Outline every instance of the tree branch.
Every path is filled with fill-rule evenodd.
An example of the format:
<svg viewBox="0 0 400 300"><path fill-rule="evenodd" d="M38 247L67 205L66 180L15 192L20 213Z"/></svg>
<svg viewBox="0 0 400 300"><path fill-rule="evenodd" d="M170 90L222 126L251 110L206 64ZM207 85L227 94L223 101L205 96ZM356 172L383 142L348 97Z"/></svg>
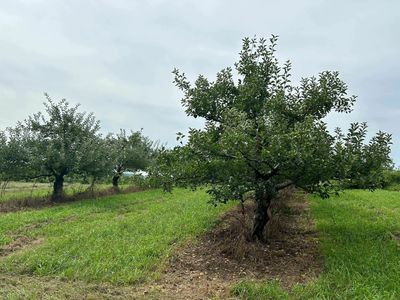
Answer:
<svg viewBox="0 0 400 300"><path fill-rule="evenodd" d="M267 180L271 178L279 173L279 166L281 165L277 164L273 167L272 166L272 170L268 172L268 173L264 175L266 177L266 181Z"/></svg>
<svg viewBox="0 0 400 300"><path fill-rule="evenodd" d="M218 123L223 124L223 122L222 118L218 118L217 116L207 115L206 116L202 116L206 121L210 121Z"/></svg>
<svg viewBox="0 0 400 300"><path fill-rule="evenodd" d="M275 185L275 189L278 191L287 187L294 184L291 180L289 180L284 182L283 182L279 184Z"/></svg>
<svg viewBox="0 0 400 300"><path fill-rule="evenodd" d="M257 161L259 160L249 158L249 157L242 152L244 151L238 150L244 159L247 165L256 172L258 177L264 180L268 180L274 176L278 174L280 164L276 164L270 171L265 174L261 173L258 168L250 162L254 162L258 164L265 163L266 163L270 166L266 161ZM239 157L237 156L226 153L223 153L215 151L211 151L214 155L229 159L239 159Z"/></svg>
<svg viewBox="0 0 400 300"><path fill-rule="evenodd" d="M53 174L43 174L35 176L30 176L22 177L22 179L26 180L30 180L39 178L44 177L50 177L55 175Z"/></svg>

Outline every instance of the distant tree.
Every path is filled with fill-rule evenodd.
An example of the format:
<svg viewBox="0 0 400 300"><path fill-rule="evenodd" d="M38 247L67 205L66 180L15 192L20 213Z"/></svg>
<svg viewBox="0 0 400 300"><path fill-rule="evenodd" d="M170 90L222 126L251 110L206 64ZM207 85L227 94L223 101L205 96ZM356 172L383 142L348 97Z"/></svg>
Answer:
<svg viewBox="0 0 400 300"><path fill-rule="evenodd" d="M363 123L352 123L346 135L342 133L340 129L335 130L335 134L334 154L333 159L335 163L335 169L336 171L335 178L340 178L344 187L354 188L373 189L381 187L384 183L385 179L385 170L389 170L393 169L393 164L389 157L390 153L391 136L386 133L379 131L367 144L365 141L367 133L367 125L364 121Z"/></svg>
<svg viewBox="0 0 400 300"><path fill-rule="evenodd" d="M143 136L142 131L138 131L127 134L126 131L121 129L119 133L114 135L108 135L107 140L108 146L111 152L113 171L112 184L117 190L119 186L119 181L124 172L129 171L145 170L149 166L154 155L154 143L147 137Z"/></svg>
<svg viewBox="0 0 400 300"><path fill-rule="evenodd" d="M40 112L17 124L15 128L8 128L6 140L5 154L2 158L3 171L10 179L27 180L43 177L49 178L53 183L53 189L52 198L55 202L62 198L63 192L64 176L71 174L82 174L91 170L101 161L101 157L92 154L97 148L99 136L98 132L100 127L99 123L92 113L78 112L79 105L72 106L64 99L59 102L54 102L46 93L45 113Z"/></svg>
<svg viewBox="0 0 400 300"><path fill-rule="evenodd" d="M0 148L0 179L6 181L30 178L34 178L29 159L31 152L28 146L30 143L28 131L22 129L20 126L13 128L8 128L4 131L0 132L1 141Z"/></svg>
<svg viewBox="0 0 400 300"><path fill-rule="evenodd" d="M91 141L91 147L85 151L80 159L80 167L81 171L78 177L82 177L90 182L92 189L96 182L100 181L108 180L110 176L110 170L112 170L114 166L113 164L114 162L113 158L111 145L109 144L107 139L97 135Z"/></svg>
<svg viewBox="0 0 400 300"><path fill-rule="evenodd" d="M4 180L6 178L5 169L5 160L7 148L7 138L5 132L1 131L0 132L0 182Z"/></svg>
<svg viewBox="0 0 400 300"><path fill-rule="evenodd" d="M364 142L366 125L353 123L346 137L338 131L336 137L330 134L323 119L331 111L342 113L350 112L356 97L347 95L347 86L339 77L338 72L323 71L318 77L303 78L298 86L291 86L290 75L291 65L288 60L282 67L275 56L276 36L272 36L269 45L265 39L244 39L239 61L234 65L238 74L234 78L232 68L227 68L219 72L213 82L200 75L192 86L184 74L174 69L175 83L184 93L182 102L188 116L204 118L205 124L203 129L190 128L186 144L182 133L177 135L182 144L171 150L164 149L153 172L153 176L160 178L167 190L174 185L180 185L194 187L206 185L214 203L223 202L234 199L242 201L245 194L254 191L256 206L252 235L254 239L264 240L263 231L269 219L267 211L272 200L278 196L279 190L292 185L310 192L316 192L325 197L341 188L343 182L359 182L365 188L376 188L383 169L390 165L390 135L380 131L366 146Z"/></svg>

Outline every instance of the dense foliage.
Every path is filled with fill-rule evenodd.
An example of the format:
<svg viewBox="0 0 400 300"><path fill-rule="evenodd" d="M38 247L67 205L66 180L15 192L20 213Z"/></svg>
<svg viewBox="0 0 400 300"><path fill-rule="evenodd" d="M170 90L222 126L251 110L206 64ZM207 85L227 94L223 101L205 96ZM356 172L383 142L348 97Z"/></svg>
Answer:
<svg viewBox="0 0 400 300"><path fill-rule="evenodd" d="M386 189L396 191L400 191L400 169L394 169L392 170L385 170L384 174L383 183L383 187Z"/></svg>
<svg viewBox="0 0 400 300"><path fill-rule="evenodd" d="M385 167L389 167L391 162L389 157L391 136L380 131L368 144L364 144L366 124L352 124L347 135L343 135L338 129L335 136L328 131L324 118L331 111L342 113L350 113L356 97L347 95L347 86L339 77L338 72L323 71L318 77L303 78L298 86L291 85L290 76L291 65L289 61L282 66L278 63L275 53L277 38L273 35L269 43L264 39L244 39L239 61L234 65L238 75L233 74L233 68L225 68L217 74L215 81L211 81L200 75L192 85L184 74L174 69L175 83L184 93L182 103L188 116L204 118L205 124L203 129L190 128L186 145L183 141L185 136L179 132L178 137L182 144L171 150L165 150L152 174L161 179L166 189L170 189L174 185L179 185L195 187L206 184L214 202L226 202L232 199L242 200L246 192L254 192L257 205L253 233L254 238L263 239L263 229L269 219L268 210L271 200L277 196L280 189L293 185L311 192L317 192L326 197L340 188L342 184L349 182L370 188L375 187Z"/></svg>
<svg viewBox="0 0 400 300"><path fill-rule="evenodd" d="M125 130L121 130L118 134L113 135L111 134L106 137L106 142L110 150L113 173L112 182L113 186L117 188L120 179L124 172L129 171L134 172L138 170L145 170L151 163L157 151L156 143L154 143L147 137L143 136L141 131L132 132L128 135Z"/></svg>
<svg viewBox="0 0 400 300"><path fill-rule="evenodd" d="M4 173L12 179L33 179L43 177L51 178L54 184L53 193L53 199L57 200L61 198L63 190L64 177L69 174L84 174L88 172L97 164L99 157L92 152L97 151L96 143L100 137L98 133L100 127L98 122L92 114L83 113L78 111L79 104L73 107L64 99L56 104L46 93L45 113L39 112L29 117L23 122L19 122L15 128L8 128L8 138L5 156L2 157Z"/></svg>
<svg viewBox="0 0 400 300"><path fill-rule="evenodd" d="M104 138L99 134L100 125L92 113L79 112L79 105L72 106L64 99L55 103L46 93L45 113L40 112L29 117L24 122L18 122L16 126L0 133L0 180L30 180L42 178L46 178L53 182L53 189L52 200L57 201L62 198L64 181L66 176L89 180L93 183L97 180L113 176L113 184L118 186L118 180L123 171L130 170L134 171L140 169L146 168L154 155L153 143L139 131L126 135L123 130L115 136L111 134Z"/></svg>

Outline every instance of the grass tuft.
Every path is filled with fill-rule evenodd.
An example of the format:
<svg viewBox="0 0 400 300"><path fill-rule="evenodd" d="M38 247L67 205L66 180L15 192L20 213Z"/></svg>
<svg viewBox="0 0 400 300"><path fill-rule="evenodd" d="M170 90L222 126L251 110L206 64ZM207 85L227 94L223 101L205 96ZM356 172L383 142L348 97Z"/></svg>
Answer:
<svg viewBox="0 0 400 300"><path fill-rule="evenodd" d="M259 283L252 281L243 281L237 284L232 290L232 295L246 300L250 299L255 300L275 300L280 299L282 300L289 299L289 295L281 286L280 282L276 280L265 283Z"/></svg>

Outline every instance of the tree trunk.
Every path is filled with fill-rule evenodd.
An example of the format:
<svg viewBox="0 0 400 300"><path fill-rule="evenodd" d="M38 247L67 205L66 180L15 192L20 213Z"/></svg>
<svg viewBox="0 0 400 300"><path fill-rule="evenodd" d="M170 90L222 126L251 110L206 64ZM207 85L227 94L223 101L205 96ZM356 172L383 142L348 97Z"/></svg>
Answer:
<svg viewBox="0 0 400 300"><path fill-rule="evenodd" d="M94 188L96 180L96 179L97 178L93 177L90 184L89 189L88 189L91 195L91 197L94 197Z"/></svg>
<svg viewBox="0 0 400 300"><path fill-rule="evenodd" d="M119 188L119 181L120 175L121 174L117 173L113 176L112 180L112 184L114 189L118 190Z"/></svg>
<svg viewBox="0 0 400 300"><path fill-rule="evenodd" d="M53 184L53 188L52 201L57 202L61 200L63 195L63 191L64 175L58 175L54 177L56 178L55 179Z"/></svg>
<svg viewBox="0 0 400 300"><path fill-rule="evenodd" d="M257 191L256 192L256 202L257 206L255 210L255 213L252 233L252 237L254 240L258 240L264 242L267 240L264 236L264 229L269 220L268 211L268 209L271 203L271 196L266 194L264 190L259 190Z"/></svg>

